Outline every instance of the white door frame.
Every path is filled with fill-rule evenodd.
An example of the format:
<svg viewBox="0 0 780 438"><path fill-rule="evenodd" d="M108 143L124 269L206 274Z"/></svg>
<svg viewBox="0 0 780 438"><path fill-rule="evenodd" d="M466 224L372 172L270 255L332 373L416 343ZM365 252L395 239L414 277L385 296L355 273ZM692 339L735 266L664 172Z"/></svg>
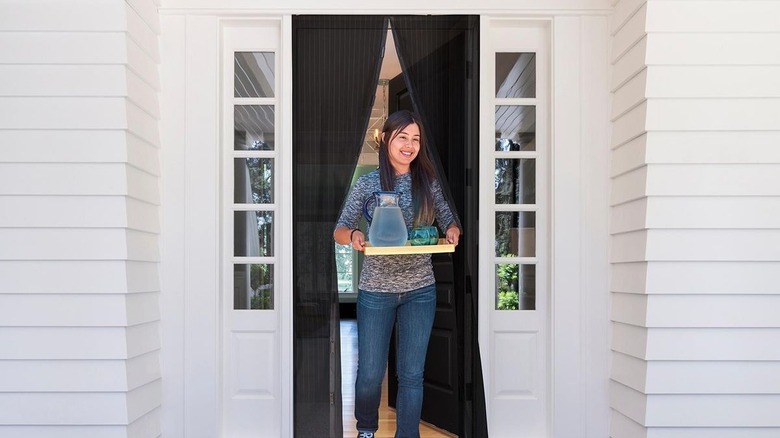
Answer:
<svg viewBox="0 0 780 438"><path fill-rule="evenodd" d="M291 17L292 13L355 13L343 5L327 10L264 10L228 7L202 0L202 8L161 10L162 36L162 169L163 201L161 326L162 340L161 359L164 379L163 434L173 436L220 436L223 415L220 398L223 379L222 302L221 202L220 145L220 47L221 29L226 23L257 18L274 18L281 22L280 123L280 184L291 188ZM483 15L483 25L497 19L544 19L551 22L550 183L550 361L550 437L605 436L608 428L608 260L607 256L609 93L607 56L609 36L606 9L595 13L583 11L580 2L569 2L555 10L534 9L529 15L517 10L493 16L465 1L457 11ZM277 297L281 418L279 426L282 436L292 436L292 297L284 292L292 289L292 254L281 252ZM292 235L291 220L278 221L283 239ZM361 13L398 13L364 5ZM449 10L422 10L417 7L404 12L446 14ZM280 213L291 217L291 205L281 205ZM481 279L493 273L480 269Z"/></svg>

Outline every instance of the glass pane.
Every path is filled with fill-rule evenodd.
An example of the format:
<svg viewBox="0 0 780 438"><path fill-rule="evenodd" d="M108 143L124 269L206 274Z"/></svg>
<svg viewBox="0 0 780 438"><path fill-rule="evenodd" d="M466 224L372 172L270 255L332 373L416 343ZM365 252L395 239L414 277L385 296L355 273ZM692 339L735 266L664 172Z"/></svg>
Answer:
<svg viewBox="0 0 780 438"><path fill-rule="evenodd" d="M273 105L236 105L234 108L234 150L274 150L275 126L275 109Z"/></svg>
<svg viewBox="0 0 780 438"><path fill-rule="evenodd" d="M274 85L275 81L274 66L274 52L236 52L234 55L234 97L274 97Z"/></svg>
<svg viewBox="0 0 780 438"><path fill-rule="evenodd" d="M274 304L273 265L267 264L240 264L234 266L234 309L238 310L253 309L274 309Z"/></svg>
<svg viewBox="0 0 780 438"><path fill-rule="evenodd" d="M535 159L496 159L494 184L496 204L535 204Z"/></svg>
<svg viewBox="0 0 780 438"><path fill-rule="evenodd" d="M274 161L272 158L236 158L234 161L234 203L250 204L273 203Z"/></svg>
<svg viewBox="0 0 780 438"><path fill-rule="evenodd" d="M339 293L347 292L348 293L353 292L353 250L351 244L343 245L335 243L335 256L337 279L337 285Z"/></svg>
<svg viewBox="0 0 780 438"><path fill-rule="evenodd" d="M496 95L497 98L531 98L536 97L535 82L536 76L535 53L496 53L495 71L496 75L495 79Z"/></svg>
<svg viewBox="0 0 780 438"><path fill-rule="evenodd" d="M496 267L496 310L535 310L535 265L499 264Z"/></svg>
<svg viewBox="0 0 780 438"><path fill-rule="evenodd" d="M236 211L234 214L234 256L262 257L268 257L273 256L273 212L269 211Z"/></svg>
<svg viewBox="0 0 780 438"><path fill-rule="evenodd" d="M498 257L533 257L536 255L535 250L536 234L535 223L535 212L497 212L495 224L495 255Z"/></svg>
<svg viewBox="0 0 780 438"><path fill-rule="evenodd" d="M496 106L495 118L496 151L535 151L535 106Z"/></svg>

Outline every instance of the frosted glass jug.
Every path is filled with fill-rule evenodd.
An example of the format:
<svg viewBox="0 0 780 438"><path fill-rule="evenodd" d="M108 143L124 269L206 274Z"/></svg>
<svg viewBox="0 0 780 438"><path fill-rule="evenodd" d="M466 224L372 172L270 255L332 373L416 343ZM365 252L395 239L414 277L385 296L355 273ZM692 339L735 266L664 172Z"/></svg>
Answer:
<svg viewBox="0 0 780 438"><path fill-rule="evenodd" d="M407 240L407 231L402 212L399 205L400 194L393 191L377 191L367 198L363 206L363 212L369 224L368 240L372 246L404 246ZM374 202L373 213L369 213L370 206Z"/></svg>

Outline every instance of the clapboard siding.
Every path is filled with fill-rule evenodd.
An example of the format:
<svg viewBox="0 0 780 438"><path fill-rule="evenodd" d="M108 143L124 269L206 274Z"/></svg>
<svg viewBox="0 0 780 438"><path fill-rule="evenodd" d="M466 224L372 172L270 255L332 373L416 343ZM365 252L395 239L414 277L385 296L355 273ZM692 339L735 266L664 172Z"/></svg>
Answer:
<svg viewBox="0 0 780 438"><path fill-rule="evenodd" d="M157 438L162 436L161 421L161 408L159 406L153 410L138 418L129 425L127 429L127 436L135 438Z"/></svg>
<svg viewBox="0 0 780 438"><path fill-rule="evenodd" d="M614 263L611 270L610 289L613 292L638 293L644 293L645 287L647 280L648 263L645 261L640 262L632 262Z"/></svg>
<svg viewBox="0 0 780 438"><path fill-rule="evenodd" d="M776 318L780 311L780 295L708 295L702 294L680 295L648 295L615 293L612 298L612 307L613 321L648 327L673 328L675 327L714 328L722 327L727 328L780 328L780 318Z"/></svg>
<svg viewBox="0 0 780 438"><path fill-rule="evenodd" d="M0 359L21 360L39 359L44 360L61 360L102 359L110 360L125 359L131 357L128 353L126 328L118 327L1 327L0 332L0 340L5 347L0 353Z"/></svg>
<svg viewBox="0 0 780 438"><path fill-rule="evenodd" d="M610 213L610 224L612 233L615 234L646 229L647 202L647 198L641 198L636 200L620 204L613 207Z"/></svg>
<svg viewBox="0 0 780 438"><path fill-rule="evenodd" d="M0 293L23 294L82 293L93 294L97 293L118 294L153 291L155 287L140 288L132 291L128 285L127 278L128 262L103 260L72 261L52 260L21 261L17 260L10 261L0 260L0 276L4 280L0 284ZM154 270L147 273L152 276Z"/></svg>
<svg viewBox="0 0 780 438"><path fill-rule="evenodd" d="M644 6L647 0L624 0L620 1L613 1L613 14L610 26L611 30L611 35L613 35L623 27L626 23L638 10Z"/></svg>
<svg viewBox="0 0 780 438"><path fill-rule="evenodd" d="M0 227L21 228L125 228L149 232L158 233L160 228L157 216L157 206L131 198L104 196L0 196Z"/></svg>
<svg viewBox="0 0 780 438"><path fill-rule="evenodd" d="M24 294L0 294L0 317L6 326L25 327L67 327L71 326L88 327L115 327L131 326L159 320L159 312L156 305L157 295L152 292L147 293L126 294L37 294L32 296ZM69 309L63 313L62 309Z"/></svg>
<svg viewBox="0 0 780 438"><path fill-rule="evenodd" d="M122 1L70 1L66 2L59 0L37 0L33 2L26 0L4 0L0 17L0 31L7 32L57 31L90 32L111 31L125 27L125 7Z"/></svg>
<svg viewBox="0 0 780 438"><path fill-rule="evenodd" d="M12 425L10 426L5 426L0 429L10 437L19 438L123 438L140 436L157 437L159 435L130 435L130 428L126 426L93 426L71 425L64 425L50 426L46 425L36 426L20 426Z"/></svg>
<svg viewBox="0 0 780 438"><path fill-rule="evenodd" d="M149 174L156 176L160 176L160 161L159 150L157 146L146 141L131 133L127 133L127 139L126 160L135 167Z"/></svg>
<svg viewBox="0 0 780 438"><path fill-rule="evenodd" d="M646 87L644 91L647 98L761 98L780 97L780 83L777 79L780 75L780 66L733 66L729 65L721 66L702 66L696 65L676 66L664 65L666 66L651 66L646 69Z"/></svg>
<svg viewBox="0 0 780 438"><path fill-rule="evenodd" d="M159 181L157 176L146 172L133 166L127 166L126 171L127 181L126 179L127 189L127 195L139 200L159 206Z"/></svg>
<svg viewBox="0 0 780 438"><path fill-rule="evenodd" d="M127 286L128 292L139 292L160 291L159 268L158 263L137 261L128 261L126 266L127 268Z"/></svg>
<svg viewBox="0 0 780 438"><path fill-rule="evenodd" d="M159 31L151 28L149 23L145 21L135 8L128 4L126 5L127 27L128 37L133 41L153 60L158 63L160 61L157 35Z"/></svg>
<svg viewBox="0 0 780 438"><path fill-rule="evenodd" d="M0 372L15 376L15 379L8 379L3 381L0 387L0 393L17 392L119 392L128 390L127 367L128 360L49 360L45 361L31 360L14 360L12 361L0 361Z"/></svg>
<svg viewBox="0 0 780 438"><path fill-rule="evenodd" d="M645 159L647 163L724 163L744 163L748 164L757 163L780 163L780 130L772 131L704 131L695 132L667 131L659 131L649 132L644 134L653 146L646 149Z"/></svg>
<svg viewBox="0 0 780 438"><path fill-rule="evenodd" d="M646 187L648 175L648 169L646 165L612 178L613 188L610 197L610 202L613 207L623 203L632 201L643 198L646 194Z"/></svg>
<svg viewBox="0 0 780 438"><path fill-rule="evenodd" d="M0 40L0 64L125 64L127 60L127 38L124 31L114 32L6 32Z"/></svg>
<svg viewBox="0 0 780 438"><path fill-rule="evenodd" d="M613 350L641 359L652 361L658 360L671 361L780 361L780 329L772 328L650 328L617 322L613 322Z"/></svg>
<svg viewBox="0 0 780 438"><path fill-rule="evenodd" d="M774 229L650 229L645 231L631 232L616 234L612 236L613 250L620 250L623 257L631 257L625 261L766 261L780 260L780 230ZM640 241L646 238L647 242L640 246Z"/></svg>
<svg viewBox="0 0 780 438"><path fill-rule="evenodd" d="M775 1L764 1L746 0L736 1L710 0L705 2L693 1L653 1L648 11L646 27L648 32L698 32L707 33L722 32L726 33L735 32L780 32L780 4Z"/></svg>
<svg viewBox="0 0 780 438"><path fill-rule="evenodd" d="M126 227L129 219L125 207L126 202L122 197L112 196L47 196L0 196L0 227L19 228L79 228L88 227L111 228Z"/></svg>
<svg viewBox="0 0 780 438"><path fill-rule="evenodd" d="M158 120L154 115L147 112L142 108L133 102L128 100L126 103L126 112L127 128L129 132L137 136L143 140L153 145L159 145L159 133Z"/></svg>
<svg viewBox="0 0 780 438"><path fill-rule="evenodd" d="M780 53L777 49L780 44L780 32L776 33L654 33L648 37L646 56L647 65L780 65Z"/></svg>
<svg viewBox="0 0 780 438"><path fill-rule="evenodd" d="M688 228L711 229L780 229L780 196L775 197L765 196L738 197L730 196L655 196L647 199L647 205L646 212L647 216L646 227L656 229L671 228L684 229Z"/></svg>
<svg viewBox="0 0 780 438"><path fill-rule="evenodd" d="M120 65L0 65L0 96L27 96L31 97L62 96L123 96L127 93L124 81L126 69Z"/></svg>
<svg viewBox="0 0 780 438"><path fill-rule="evenodd" d="M0 151L0 163L14 162L23 163L49 162L54 163L86 163L91 162L106 163L122 163L128 161L128 144L131 144L130 134L120 130L27 130L16 129L12 130L0 130L0 144L6 145Z"/></svg>
<svg viewBox="0 0 780 438"><path fill-rule="evenodd" d="M160 34L160 28L158 14L158 10L159 2L148 0L127 0L127 4L135 11L144 22L153 32L156 36Z"/></svg>
<svg viewBox="0 0 780 438"><path fill-rule="evenodd" d="M642 103L634 107L612 120L613 126L612 147L614 148L619 146L642 135L646 130L647 123L648 105L648 101L643 101Z"/></svg>
<svg viewBox="0 0 780 438"><path fill-rule="evenodd" d="M0 101L0 129L123 129L127 127L126 114L126 99L119 97L2 97Z"/></svg>
<svg viewBox="0 0 780 438"><path fill-rule="evenodd" d="M673 164L656 164L648 165L646 180L647 185L646 194L654 196L780 196L780 164L774 163L734 164Z"/></svg>
<svg viewBox="0 0 780 438"><path fill-rule="evenodd" d="M159 291L158 267L156 263L118 260L32 260L28 261L12 260L0 260L0 276L3 280L0 284L0 293L25 294L60 294L80 293L95 294L116 294Z"/></svg>
<svg viewBox="0 0 780 438"><path fill-rule="evenodd" d="M4 3L0 19L0 148L0 274L0 420L0 436L29 437L156 437L160 435L159 292L159 104L157 4L143 1L10 1Z"/></svg>
<svg viewBox="0 0 780 438"><path fill-rule="evenodd" d="M157 94L158 90L155 89L149 84L142 79L134 72L127 70L127 92L128 100L159 121L160 116L158 99Z"/></svg>
<svg viewBox="0 0 780 438"><path fill-rule="evenodd" d="M630 48L638 43L644 36L647 10L647 6L643 5L630 17L614 35L612 40L611 55L613 62L623 56Z"/></svg>
<svg viewBox="0 0 780 438"><path fill-rule="evenodd" d="M156 89L159 89L159 80L157 66L157 61L152 58L144 49L131 39L127 38L126 43L127 63L128 69L136 73L141 78Z"/></svg>
<svg viewBox="0 0 780 438"><path fill-rule="evenodd" d="M615 405L619 405L625 409L623 413L632 420L645 426L656 427L694 427L698 426L717 427L780 427L780 418L775 414L780 407L780 397L773 395L719 395L715 394L699 395L646 395L613 381L611 392ZM734 406L744 407L739 409Z"/></svg>
<svg viewBox="0 0 780 438"><path fill-rule="evenodd" d="M0 393L29 392L117 392L126 391L146 385L160 378L158 354L154 352L126 360L49 360L45 361L27 360L0 361L0 372L16 377L2 382Z"/></svg>
<svg viewBox="0 0 780 438"><path fill-rule="evenodd" d="M763 394L780 392L780 380L776 376L780 375L780 361L725 361L721 362L683 361L658 361L648 362L642 359L616 352L613 357L612 379L634 390L648 394Z"/></svg>
<svg viewBox="0 0 780 438"><path fill-rule="evenodd" d="M644 69L632 77L613 93L611 117L613 120L624 114L629 110L641 104L646 98L647 69Z"/></svg>
<svg viewBox="0 0 780 438"><path fill-rule="evenodd" d="M136 167L120 163L0 163L0 195L112 195L129 196L155 205L159 205L159 196L158 177Z"/></svg>
<svg viewBox="0 0 780 438"><path fill-rule="evenodd" d="M647 267L646 292L657 294L684 294L689 293L732 294L736 293L749 294L780 294L780 284L777 280L780 269L780 262L775 260L766 262L748 261L727 261L707 262L699 261L657 262L649 263Z"/></svg>
<svg viewBox="0 0 780 438"><path fill-rule="evenodd" d="M780 19L780 3L751 1L635 1L618 1L613 18L612 88L613 100L611 249L612 333L612 438L731 438L780 436L780 419L775 415L780 406L780 351L780 285L777 280L780 267L780 112Z"/></svg>
<svg viewBox="0 0 780 438"><path fill-rule="evenodd" d="M776 130L780 129L780 99L774 98L748 99L744 98L732 99L648 99L647 104L647 111L646 130L675 131L728 131L732 130L747 131Z"/></svg>
<svg viewBox="0 0 780 438"><path fill-rule="evenodd" d="M620 86L644 69L646 68L647 37L645 37L629 48L629 50L612 65L611 90L614 91Z"/></svg>
<svg viewBox="0 0 780 438"><path fill-rule="evenodd" d="M647 132L638 137L613 149L611 163L610 176L614 178L620 175L645 166L647 162L646 156Z"/></svg>

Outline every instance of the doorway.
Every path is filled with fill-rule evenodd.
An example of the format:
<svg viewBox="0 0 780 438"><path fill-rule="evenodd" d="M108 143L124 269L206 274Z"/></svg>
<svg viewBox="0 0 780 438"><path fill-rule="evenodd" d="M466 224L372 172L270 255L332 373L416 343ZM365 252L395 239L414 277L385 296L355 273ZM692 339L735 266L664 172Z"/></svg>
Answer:
<svg viewBox="0 0 780 438"><path fill-rule="evenodd" d="M393 78L388 96L388 111L407 108L419 112L426 126L428 143L435 152L437 167L451 205L459 213L465 231L456 253L434 259L437 281L437 314L426 364L423 420L463 437L486 436L481 370L477 344L476 298L477 270L476 222L478 203L476 182L478 165L478 16L294 16L293 21L293 167L294 291L294 336L295 436L342 436L344 428L342 408L342 374L338 282L331 234L367 134L368 114L375 96L388 22L392 24L404 74ZM392 378L388 383L389 400L394 400Z"/></svg>

